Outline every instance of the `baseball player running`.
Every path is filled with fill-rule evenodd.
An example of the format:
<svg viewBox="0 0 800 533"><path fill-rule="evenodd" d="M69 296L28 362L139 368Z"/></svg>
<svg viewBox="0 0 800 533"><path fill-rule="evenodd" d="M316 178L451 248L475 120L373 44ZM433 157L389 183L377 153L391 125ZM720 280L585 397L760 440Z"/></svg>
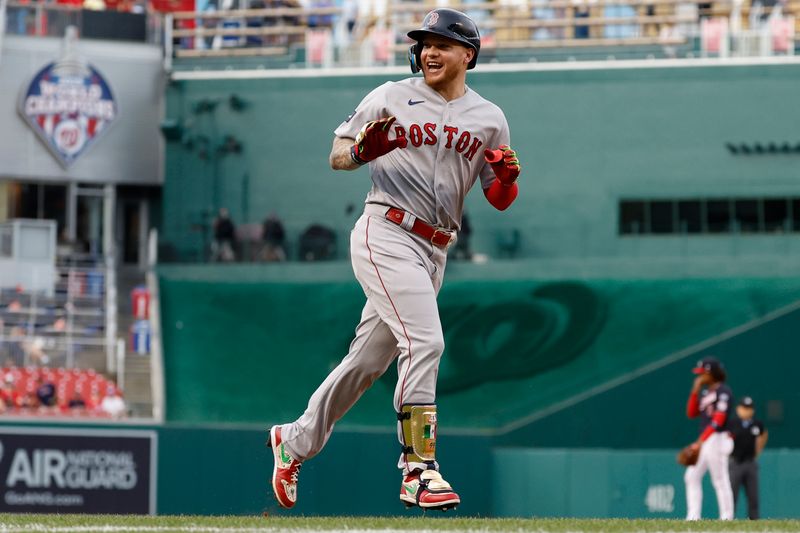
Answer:
<svg viewBox="0 0 800 533"><path fill-rule="evenodd" d="M351 233L351 258L354 272L367 298L349 353L311 396L307 409L296 421L270 428L270 440L275 462L271 486L280 505L288 509L296 505L298 474L302 463L318 454L327 442L335 424L395 359L399 374L394 399L401 451L398 464L403 473L399 497L406 506L445 510L458 506L460 497L440 473L436 455L437 426L436 383L444 342L436 298L443 280L448 246L454 242L460 226L465 195L479 178L486 199L498 210L505 210L517 197L520 165L509 143L509 127L502 111L466 85L466 71L476 66L481 40L475 23L461 12L442 8L427 13L421 28L407 33L414 42L409 54L412 72L422 72L423 76L380 85L363 99L352 115L336 129L329 161L334 170L353 170L368 164L372 182L363 213Z"/></svg>
<svg viewBox="0 0 800 533"><path fill-rule="evenodd" d="M701 519L702 499L702 479L708 469L717 497L720 520L733 520L734 506L728 467L729 456L733 449L733 441L728 432L729 415L733 401L731 389L725 384L726 372L721 362L712 356L702 358L693 370L696 376L687 404L687 417L692 418L700 417L701 434L693 446L700 448L697 464L687 467L684 477L686 487L687 507L687 520L697 520Z"/></svg>

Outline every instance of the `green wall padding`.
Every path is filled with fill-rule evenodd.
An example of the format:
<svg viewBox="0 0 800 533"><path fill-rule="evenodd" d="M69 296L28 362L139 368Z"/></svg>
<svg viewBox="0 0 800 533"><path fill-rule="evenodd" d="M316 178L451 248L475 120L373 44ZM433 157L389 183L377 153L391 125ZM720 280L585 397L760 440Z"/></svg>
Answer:
<svg viewBox="0 0 800 533"><path fill-rule="evenodd" d="M684 468L675 463L675 450L597 450L498 448L493 451L493 516L504 517L656 518L684 519L686 512L686 499L683 478ZM800 496L795 489L799 481L800 453L796 450L766 450L760 460L761 518L800 518ZM708 519L719 518L715 494L708 475L704 479L702 517ZM742 490L737 507L736 518L746 518L746 498Z"/></svg>
<svg viewBox="0 0 800 533"><path fill-rule="evenodd" d="M677 446L695 440L699 434L698 421L686 419L685 407L693 377L689 370L700 357L713 354L726 364L729 384L736 398L746 395L752 396L756 404L756 416L765 422L769 432L769 445L776 447L795 447L800 445L800 431L793 421L800 410L800 391L794 384L795 377L800 373L800 360L797 356L798 336L800 329L800 308L729 338L722 340L699 352L689 360L680 360L642 375L624 374L614 385L553 413L529 418L516 429L506 433L497 440L507 445L534 446L566 446L632 448L658 448L667 445ZM599 381L595 386L606 385Z"/></svg>
<svg viewBox="0 0 800 533"><path fill-rule="evenodd" d="M553 418L531 430L548 409L597 386L628 375L671 354L756 319L798 299L800 279L773 280L737 279L729 280L687 280L539 282L519 280L450 281L440 294L440 308L447 346L440 367L438 399L443 427L474 433L511 433L513 443L553 446L559 438L573 445L592 445L606 437L589 437L568 419ZM290 283L183 280L178 269L164 269L160 281L167 392L167 416L171 421L194 422L212 421L270 423L293 420L305 409L309 396L346 352L365 299L355 282ZM391 399L397 372L393 368L367 392L340 424L390 429L395 425ZM682 378L675 382L655 382L651 396L627 397L625 407L646 420L651 405L668 406L673 417L661 426L671 428L684 423L681 404L687 384ZM614 439L614 446L661 446L643 430L633 430ZM680 377L694 364L694 357L681 366ZM590 401L584 416L594 416ZM786 343L785 337L776 337L774 343ZM672 445L690 433L672 438ZM224 278L226 268L217 271Z"/></svg>
<svg viewBox="0 0 800 533"><path fill-rule="evenodd" d="M263 527L269 527L269 515L312 516L414 516L447 519L452 513L433 515L406 509L398 499L400 471L396 468L398 449L394 432L335 430L322 454L304 463L300 476L297 507L288 511L281 509L273 497L270 484L273 463L272 452L265 446L266 430L252 426L167 424L163 425L59 423L14 420L2 424L62 432L64 427L102 429L107 436L139 429L157 432L157 515L266 515ZM675 449L636 450L500 447L492 445L491 438L450 434L440 433L436 454L445 477L461 495L462 503L453 516L517 517L682 518L685 512L685 493L682 480L683 468L675 463ZM762 518L800 518L800 497L796 489L800 481L800 450L769 445L760 459ZM716 502L706 476L703 517L716 517ZM744 517L744 501L740 501L737 517ZM369 487L354 496L354 486Z"/></svg>

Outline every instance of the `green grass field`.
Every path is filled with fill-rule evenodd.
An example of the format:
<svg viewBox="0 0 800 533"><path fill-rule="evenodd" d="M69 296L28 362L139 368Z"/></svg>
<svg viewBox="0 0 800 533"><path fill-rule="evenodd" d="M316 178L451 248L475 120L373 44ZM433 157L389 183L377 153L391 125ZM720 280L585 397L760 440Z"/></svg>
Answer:
<svg viewBox="0 0 800 533"><path fill-rule="evenodd" d="M347 531L351 533L386 530L395 530L419 532L436 531L511 531L560 532L744 532L748 531L771 532L787 532L800 531L800 520L778 520L721 522L712 520L690 523L678 520L575 519L497 519L474 517L445 517L440 514L410 518L362 517L245 517L237 516L215 517L187 516L56 515L47 514L0 514L0 532L143 532L206 532L291 531Z"/></svg>

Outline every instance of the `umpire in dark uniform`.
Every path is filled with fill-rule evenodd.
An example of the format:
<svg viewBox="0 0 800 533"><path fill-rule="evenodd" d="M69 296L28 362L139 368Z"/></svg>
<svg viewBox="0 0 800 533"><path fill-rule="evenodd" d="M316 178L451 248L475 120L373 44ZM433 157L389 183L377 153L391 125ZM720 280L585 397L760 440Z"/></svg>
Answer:
<svg viewBox="0 0 800 533"><path fill-rule="evenodd" d="M734 449L730 457L729 467L735 507L741 486L744 485L748 503L748 517L752 520L759 520L759 470L757 459L767 443L768 433L762 421L754 419L754 403L751 397L745 396L740 401L736 409L738 419L733 420L730 427L734 440Z"/></svg>

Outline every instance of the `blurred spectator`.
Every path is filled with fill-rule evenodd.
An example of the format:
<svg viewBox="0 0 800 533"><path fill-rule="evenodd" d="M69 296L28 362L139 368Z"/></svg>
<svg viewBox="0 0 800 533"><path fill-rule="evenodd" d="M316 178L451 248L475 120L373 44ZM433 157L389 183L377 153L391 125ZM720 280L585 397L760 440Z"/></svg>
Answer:
<svg viewBox="0 0 800 533"><path fill-rule="evenodd" d="M266 20L264 16L255 16L246 18L246 24L247 28L260 28L269 24L265 24ZM255 47L259 47L264 44L263 36L259 35L248 35L246 38L246 46ZM249 5L249 9L265 9L266 7L264 0L252 0Z"/></svg>
<svg viewBox="0 0 800 533"><path fill-rule="evenodd" d="M295 43L304 40L304 35L300 34L290 34L292 35L281 34L273 37L274 41L273 44L285 45ZM295 26L300 25L301 21L300 17L295 15L287 15L280 18L273 18L273 24L278 25ZM294 0L270 0L268 7L279 8L290 8L297 9L302 7L298 1Z"/></svg>
<svg viewBox="0 0 800 533"><path fill-rule="evenodd" d="M303 261L309 261L330 260L335 258L336 248L336 236L332 229L318 224L312 224L301 234L299 246L299 258Z"/></svg>
<svg viewBox="0 0 800 533"><path fill-rule="evenodd" d="M114 418L123 418L126 414L127 408L123 399L117 390L113 385L109 385L105 396L100 403L99 408L100 410Z"/></svg>
<svg viewBox="0 0 800 533"><path fill-rule="evenodd" d="M15 33L19 35L25 35L29 33L28 28L29 10L23 5L28 3L28 1L22 1L20 6L18 6L15 11L9 10L9 13L16 13L15 19L16 23L16 28L14 31L12 24L12 20L10 17L7 24L9 33ZM5 31L5 28L0 28L0 31Z"/></svg>
<svg viewBox="0 0 800 533"><path fill-rule="evenodd" d="M35 393L39 405L45 407L51 407L57 404L56 388L54 383L45 380L41 377L38 377L36 383L37 385Z"/></svg>
<svg viewBox="0 0 800 533"><path fill-rule="evenodd" d="M25 353L22 342L25 333L23 328L19 326L15 326L8 329L8 340L3 341L4 349L4 362L5 366L23 366L25 362Z"/></svg>
<svg viewBox="0 0 800 533"><path fill-rule="evenodd" d="M749 14L749 28L754 29L761 27L769 18L775 7L783 4L783 0L753 0Z"/></svg>
<svg viewBox="0 0 800 533"><path fill-rule="evenodd" d="M642 26L642 35L647 37L656 36L659 34L660 28L658 24L646 24ZM653 4L645 4L645 16L650 17L654 17L656 14L656 6Z"/></svg>
<svg viewBox="0 0 800 533"><path fill-rule="evenodd" d="M175 20L176 29L193 29L197 27L204 29L213 29L217 27L219 19L211 16L203 16L196 19L185 19ZM180 46L186 48L209 49L213 47L215 36L204 36L202 37L185 37L180 40ZM194 9L199 13L213 13L217 10L215 1L203 0L195 0Z"/></svg>
<svg viewBox="0 0 800 533"><path fill-rule="evenodd" d="M261 253L261 260L269 262L286 261L285 242L285 231L282 223L276 214L272 213L264 220L262 236L263 240L263 245Z"/></svg>
<svg viewBox="0 0 800 533"><path fill-rule="evenodd" d="M73 391L73 394L69 401L67 405L69 409L81 410L86 408L86 403L83 398L81 394L77 391Z"/></svg>
<svg viewBox="0 0 800 533"><path fill-rule="evenodd" d="M18 407L21 403L21 394L16 390L13 376L11 374L7 374L0 385L0 400L2 400L3 408L4 411Z"/></svg>
<svg viewBox="0 0 800 533"><path fill-rule="evenodd" d="M215 36L213 41L212 48L215 49L237 47L244 45L246 43L246 39L237 35L228 33ZM216 27L220 29L229 29L236 30L247 24L245 20L239 17L225 17L218 20ZM218 4L220 11L226 11L240 9L239 0L220 0Z"/></svg>
<svg viewBox="0 0 800 533"><path fill-rule="evenodd" d="M309 14L307 24L309 28L317 28L322 27L331 28L333 25L333 15L329 14ZM310 3L310 8L311 10L323 8L333 7L333 2L329 0L315 0Z"/></svg>
<svg viewBox="0 0 800 533"><path fill-rule="evenodd" d="M708 18L713 16L712 11L712 2L701 2L696 4L700 19L704 18ZM741 6L743 0L734 0L734 4Z"/></svg>
<svg viewBox="0 0 800 533"><path fill-rule="evenodd" d="M358 18L358 4L357 0L344 0L342 4L342 15L345 21L348 34L351 37Z"/></svg>
<svg viewBox="0 0 800 533"><path fill-rule="evenodd" d="M578 25L576 20L576 24L574 28L574 39L589 39L589 25ZM574 11L574 19L589 18L590 14L590 11L588 6L584 4L580 4L575 6Z"/></svg>
<svg viewBox="0 0 800 533"><path fill-rule="evenodd" d="M230 219L228 209L223 207L219 209L218 217L213 221L213 230L214 240L212 244L212 261L233 262L235 259L234 249L235 245L235 227L233 221Z"/></svg>
<svg viewBox="0 0 800 533"><path fill-rule="evenodd" d="M35 408L39 406L39 402L35 391L32 391L28 393L21 393L19 399L18 407L25 409L31 409Z"/></svg>
<svg viewBox="0 0 800 533"><path fill-rule="evenodd" d="M52 323L44 328L43 332L50 333L62 333L66 331L67 324L66 319L62 317L59 317L54 319Z"/></svg>
<svg viewBox="0 0 800 533"><path fill-rule="evenodd" d="M46 366L50 361L50 356L44 351L45 343L45 338L38 336L34 337L26 337L22 344L25 355L25 360L26 364L37 366Z"/></svg>
<svg viewBox="0 0 800 533"><path fill-rule="evenodd" d="M659 38L664 53L667 58L676 58L678 55L678 48L675 44L671 44L669 40L676 38L680 38L685 36L681 29L672 25L664 24L659 28Z"/></svg>

